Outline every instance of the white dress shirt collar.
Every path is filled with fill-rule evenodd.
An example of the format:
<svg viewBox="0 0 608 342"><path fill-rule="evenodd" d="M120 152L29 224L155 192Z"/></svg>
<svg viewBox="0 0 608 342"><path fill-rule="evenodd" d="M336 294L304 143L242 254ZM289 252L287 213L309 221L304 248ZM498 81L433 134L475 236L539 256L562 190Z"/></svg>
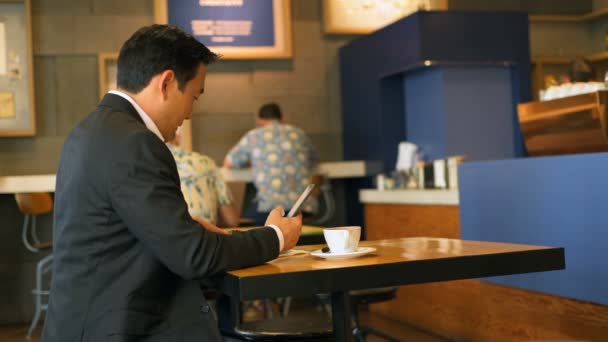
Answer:
<svg viewBox="0 0 608 342"><path fill-rule="evenodd" d="M165 142L165 141L160 131L156 125L153 121L141 107L128 95L120 91L116 90L111 90L107 93L109 93L120 96L130 102L136 110L139 115L143 121L146 127L156 135L161 141Z"/></svg>

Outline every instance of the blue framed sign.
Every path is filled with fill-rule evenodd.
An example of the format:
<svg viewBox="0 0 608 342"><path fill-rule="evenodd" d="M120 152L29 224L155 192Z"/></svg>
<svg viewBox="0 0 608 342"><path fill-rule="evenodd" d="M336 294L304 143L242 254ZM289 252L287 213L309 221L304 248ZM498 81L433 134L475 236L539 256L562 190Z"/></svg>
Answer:
<svg viewBox="0 0 608 342"><path fill-rule="evenodd" d="M292 56L290 0L155 0L157 22L165 22L179 26L191 34L215 52L228 59L251 59L288 58Z"/></svg>

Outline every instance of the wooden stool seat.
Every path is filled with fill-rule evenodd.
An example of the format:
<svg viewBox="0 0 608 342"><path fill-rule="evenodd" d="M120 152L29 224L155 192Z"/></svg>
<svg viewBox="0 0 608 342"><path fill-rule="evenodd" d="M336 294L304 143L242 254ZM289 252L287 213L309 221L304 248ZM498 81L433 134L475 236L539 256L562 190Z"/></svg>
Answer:
<svg viewBox="0 0 608 342"><path fill-rule="evenodd" d="M41 250L46 249L52 248L53 245L51 241L47 241L45 242L33 243L32 245L33 247Z"/></svg>
<svg viewBox="0 0 608 342"><path fill-rule="evenodd" d="M358 312L358 308L359 304L377 303L391 300L395 298L398 287L383 287L381 288L377 288L361 290L355 290L349 292L352 308L351 316L353 324L353 334L356 340L365 341L368 335L374 335L381 338L386 341L391 342L398 342L400 340L379 330L360 324Z"/></svg>
<svg viewBox="0 0 608 342"><path fill-rule="evenodd" d="M236 337L246 341L334 341L333 336L332 322L330 317L326 315L316 315L312 316L291 316L243 323L235 328L235 334L229 334L233 337Z"/></svg>

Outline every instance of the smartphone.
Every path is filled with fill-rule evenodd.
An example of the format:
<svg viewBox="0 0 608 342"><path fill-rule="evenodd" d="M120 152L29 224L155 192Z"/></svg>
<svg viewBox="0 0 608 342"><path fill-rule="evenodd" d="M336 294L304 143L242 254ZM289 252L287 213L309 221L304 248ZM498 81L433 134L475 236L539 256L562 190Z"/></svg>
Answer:
<svg viewBox="0 0 608 342"><path fill-rule="evenodd" d="M286 216L287 217L292 217L296 216L304 202L309 196L312 192L315 187L315 184L309 184L305 189L294 204L291 209Z"/></svg>

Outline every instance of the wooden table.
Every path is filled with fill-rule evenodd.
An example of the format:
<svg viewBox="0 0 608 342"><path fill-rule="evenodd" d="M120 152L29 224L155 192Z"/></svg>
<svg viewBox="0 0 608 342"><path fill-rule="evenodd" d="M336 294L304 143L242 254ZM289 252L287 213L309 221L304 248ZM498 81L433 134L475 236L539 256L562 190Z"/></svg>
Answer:
<svg viewBox="0 0 608 342"><path fill-rule="evenodd" d="M306 254L283 257L259 266L228 272L216 279L217 286L228 297L221 301L218 309L220 327L225 331L231 331L238 323L238 303L243 300L292 296L309 296L319 293L331 293L333 328L337 341L352 341L349 291L354 290L494 276L565 269L564 248L437 238L417 237L361 242L360 246L370 246L378 249L373 254L349 260L331 261ZM317 245L296 248L311 251L325 246Z"/></svg>

